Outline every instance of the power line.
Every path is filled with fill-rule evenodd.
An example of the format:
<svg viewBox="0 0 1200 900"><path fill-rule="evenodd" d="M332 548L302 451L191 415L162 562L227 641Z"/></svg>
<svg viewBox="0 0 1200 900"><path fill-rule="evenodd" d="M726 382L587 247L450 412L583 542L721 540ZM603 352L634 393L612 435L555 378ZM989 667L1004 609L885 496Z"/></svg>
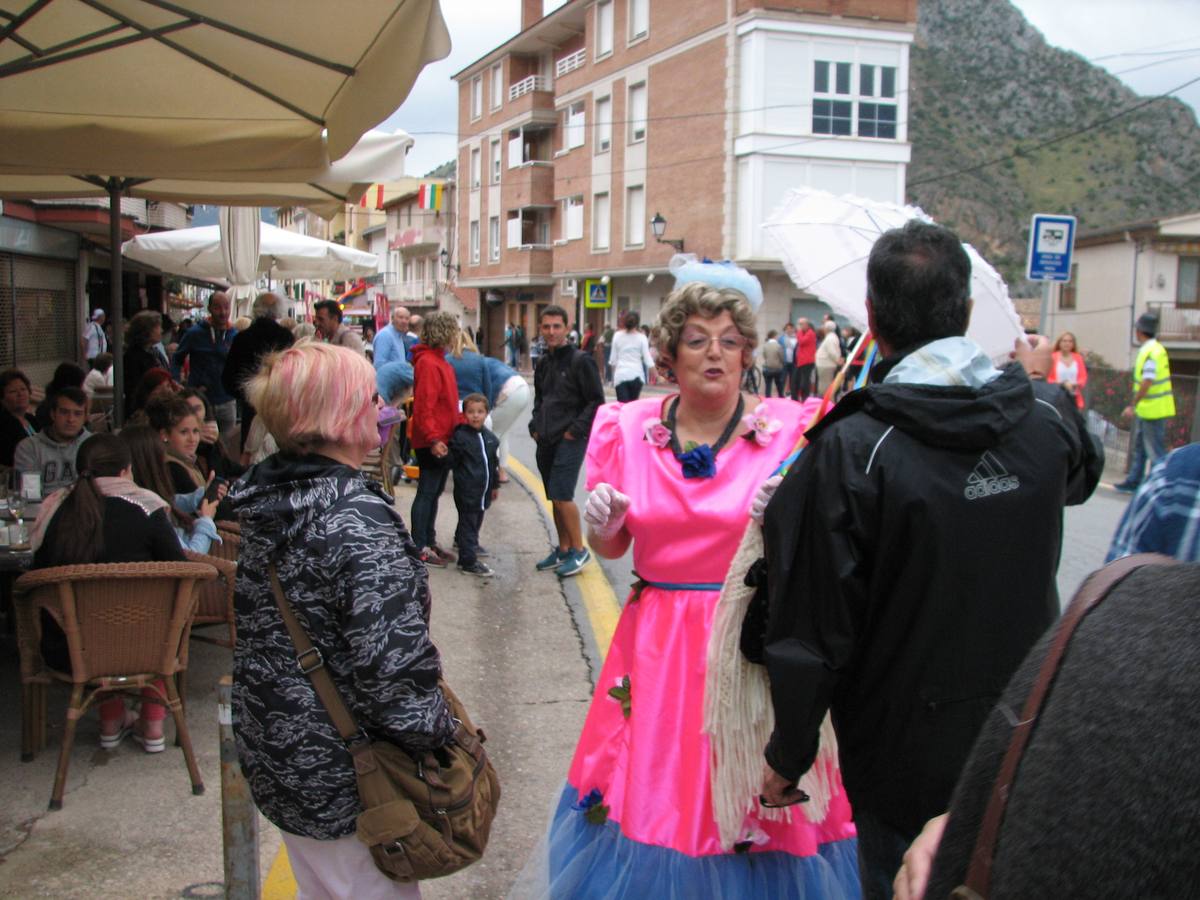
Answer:
<svg viewBox="0 0 1200 900"><path fill-rule="evenodd" d="M1017 158L1098 128L1156 102L1164 99L1200 81L1200 75L1164 93L1144 100L1116 113L1102 118L1088 124L1026 147L1019 147L1011 153L974 165L942 174L907 182L908 188L966 174L971 174L992 166Z"/></svg>

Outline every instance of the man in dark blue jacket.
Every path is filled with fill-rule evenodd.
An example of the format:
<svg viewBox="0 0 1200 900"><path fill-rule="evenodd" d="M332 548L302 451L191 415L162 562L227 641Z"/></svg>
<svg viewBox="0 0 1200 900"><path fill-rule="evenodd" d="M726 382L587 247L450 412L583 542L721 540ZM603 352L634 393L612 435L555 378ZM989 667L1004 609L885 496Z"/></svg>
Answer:
<svg viewBox="0 0 1200 900"><path fill-rule="evenodd" d="M186 385L203 391L213 407L223 441L230 447L237 424L236 400L223 386L222 377L226 361L237 332L230 324L231 304L227 294L217 291L212 294L208 302L209 320L195 325L184 333L171 360L173 376L178 380L185 360L190 360Z"/></svg>
<svg viewBox="0 0 1200 900"><path fill-rule="evenodd" d="M882 355L867 388L848 394L808 436L811 441L767 507L764 525L770 606L764 649L777 725L765 754L771 770L762 789L768 803L800 802L794 783L814 761L822 718L830 710L838 738L843 781L855 813L864 897L887 897L904 852L926 820L946 809L956 780L985 718L1023 657L1059 613L1055 579L1062 538L1062 510L1084 458L1080 438L1048 403L1036 401L1028 376L1016 361L999 370L968 337L970 263L957 236L940 226L913 221L880 237L868 265L867 318Z"/></svg>

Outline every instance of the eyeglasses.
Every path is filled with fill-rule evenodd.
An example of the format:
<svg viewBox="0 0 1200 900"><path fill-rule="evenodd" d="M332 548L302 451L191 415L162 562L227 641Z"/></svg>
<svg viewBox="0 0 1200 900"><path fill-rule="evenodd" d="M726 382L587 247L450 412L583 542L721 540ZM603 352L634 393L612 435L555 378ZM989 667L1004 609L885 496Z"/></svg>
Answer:
<svg viewBox="0 0 1200 900"><path fill-rule="evenodd" d="M715 339L722 351L731 353L743 351L748 344L748 339L742 334L728 332L714 337L699 331L685 331L681 338L682 345L691 351L698 352L706 351Z"/></svg>

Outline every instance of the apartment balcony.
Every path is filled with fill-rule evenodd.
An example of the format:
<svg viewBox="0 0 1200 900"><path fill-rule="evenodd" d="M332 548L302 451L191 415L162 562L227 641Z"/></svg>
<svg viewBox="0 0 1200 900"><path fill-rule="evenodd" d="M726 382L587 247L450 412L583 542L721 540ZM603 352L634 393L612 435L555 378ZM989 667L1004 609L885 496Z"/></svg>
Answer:
<svg viewBox="0 0 1200 900"><path fill-rule="evenodd" d="M427 226L412 226L399 229L388 242L388 249L413 250L427 250L443 245L446 237L445 227L440 225L429 225Z"/></svg>
<svg viewBox="0 0 1200 900"><path fill-rule="evenodd" d="M1148 304L1149 310L1159 316L1159 329L1157 337L1164 346L1191 349L1200 349L1200 308L1192 308L1179 307L1172 303L1151 303Z"/></svg>
<svg viewBox="0 0 1200 900"><path fill-rule="evenodd" d="M409 280L411 281L401 281L385 282L380 285L382 291L387 297L390 302L415 305L427 305L435 302L438 290L433 282Z"/></svg>
<svg viewBox="0 0 1200 900"><path fill-rule="evenodd" d="M505 109L506 114L516 119L515 125L520 126L535 122L552 125L556 120L552 79L539 75L531 75L512 83L509 88L508 103Z"/></svg>
<svg viewBox="0 0 1200 900"><path fill-rule="evenodd" d="M549 278L553 271L553 253L552 246L547 244L523 244L516 247L505 248L502 258L505 271L522 276Z"/></svg>
<svg viewBox="0 0 1200 900"><path fill-rule="evenodd" d="M504 182L502 203L506 209L527 208L542 208L551 209L555 208L554 185L554 167L552 162L534 160L508 170Z"/></svg>
<svg viewBox="0 0 1200 900"><path fill-rule="evenodd" d="M560 78L573 71L582 67L586 61L586 48L582 48L557 60L555 66L555 74L556 78Z"/></svg>

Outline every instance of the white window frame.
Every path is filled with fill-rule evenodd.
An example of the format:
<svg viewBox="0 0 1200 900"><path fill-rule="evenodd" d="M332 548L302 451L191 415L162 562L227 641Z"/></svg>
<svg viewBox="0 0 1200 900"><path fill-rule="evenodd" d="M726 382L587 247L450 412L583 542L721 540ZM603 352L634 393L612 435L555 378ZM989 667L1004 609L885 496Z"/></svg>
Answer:
<svg viewBox="0 0 1200 900"><path fill-rule="evenodd" d="M471 190L478 190L481 185L481 147L472 147L470 153L470 184Z"/></svg>
<svg viewBox="0 0 1200 900"><path fill-rule="evenodd" d="M645 213L645 185L632 185L626 188L625 203L625 244L627 248L645 247L645 236L647 224ZM633 201L634 195L639 196L640 210Z"/></svg>
<svg viewBox="0 0 1200 900"><path fill-rule="evenodd" d="M595 144L594 151L597 155L606 153L611 149L612 137L612 97L607 95L596 99L595 104Z"/></svg>
<svg viewBox="0 0 1200 900"><path fill-rule="evenodd" d="M613 0L598 0L595 6L595 21L596 33L594 58L598 60L605 59L612 55L614 48L614 17Z"/></svg>
<svg viewBox="0 0 1200 900"><path fill-rule="evenodd" d="M482 76L478 75L471 79L470 94L470 117L472 121L477 120L482 117Z"/></svg>
<svg viewBox="0 0 1200 900"><path fill-rule="evenodd" d="M592 211L592 249L599 252L608 251L611 245L611 205L609 192L605 191L593 194Z"/></svg>
<svg viewBox="0 0 1200 900"><path fill-rule="evenodd" d="M627 95L628 125L627 143L631 144L640 143L646 140L648 113L648 98L647 85L645 81L641 81L629 86ZM635 110L635 96L641 96L642 110Z"/></svg>
<svg viewBox="0 0 1200 900"><path fill-rule="evenodd" d="M491 216L489 219L489 260L496 263L500 258L500 216Z"/></svg>
<svg viewBox="0 0 1200 900"><path fill-rule="evenodd" d="M504 90L503 89L503 70L502 63L496 63L491 68L491 73L490 77L491 85L491 110L497 110L502 106Z"/></svg>
<svg viewBox="0 0 1200 900"><path fill-rule="evenodd" d="M564 239L568 241L583 239L583 224L584 200L583 195L575 195L564 199Z"/></svg>
<svg viewBox="0 0 1200 900"><path fill-rule="evenodd" d="M570 150L584 145L586 137L586 104L584 100L579 100L569 105L565 111L564 144L564 149Z"/></svg>
<svg viewBox="0 0 1200 900"><path fill-rule="evenodd" d="M574 278L564 278L562 282L561 293L565 296L569 296L573 297L577 295L577 280Z"/></svg>
<svg viewBox="0 0 1200 900"><path fill-rule="evenodd" d="M502 164L501 155L501 140L497 137L490 140L491 166L491 184L499 184L501 181Z"/></svg>
<svg viewBox="0 0 1200 900"><path fill-rule="evenodd" d="M632 45L648 38L650 21L650 0L628 0L627 13L627 45ZM642 21L643 28L635 32L639 17ZM640 15L635 14L640 11Z"/></svg>
<svg viewBox="0 0 1200 900"><path fill-rule="evenodd" d="M472 265L478 265L480 258L480 224L478 220L471 220L469 227L469 237L470 257Z"/></svg>

